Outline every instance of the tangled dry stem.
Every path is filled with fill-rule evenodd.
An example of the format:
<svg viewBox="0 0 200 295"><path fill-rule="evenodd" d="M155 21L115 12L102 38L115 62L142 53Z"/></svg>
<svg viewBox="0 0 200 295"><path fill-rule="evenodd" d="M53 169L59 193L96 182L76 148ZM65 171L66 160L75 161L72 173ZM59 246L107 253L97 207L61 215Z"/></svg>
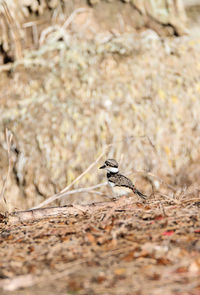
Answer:
<svg viewBox="0 0 200 295"><path fill-rule="evenodd" d="M10 175L12 167L11 152L11 147L13 136L13 135L6 127L5 134L6 141L7 147L8 162L8 166L7 173L4 180L3 179L3 183L0 195L0 200L3 199L6 205L6 203L7 203L5 195L6 190L8 182L8 179Z"/></svg>

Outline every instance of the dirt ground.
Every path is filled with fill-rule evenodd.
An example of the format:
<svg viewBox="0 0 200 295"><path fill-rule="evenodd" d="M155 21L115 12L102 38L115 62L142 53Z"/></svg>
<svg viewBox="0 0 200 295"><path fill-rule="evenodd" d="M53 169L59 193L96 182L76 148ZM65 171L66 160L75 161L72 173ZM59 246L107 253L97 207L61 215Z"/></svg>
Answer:
<svg viewBox="0 0 200 295"><path fill-rule="evenodd" d="M78 212L74 214L66 214L65 217L48 218L32 222L13 223L11 219L7 224L1 223L0 248L0 277L1 295L10 294L22 295L33 294L125 294L181 294L200 295L200 246L199 195L190 194L186 199L182 193L173 198L152 196L147 201L142 202L136 198L123 198L117 201L109 202L97 210L92 210L96 207L92 204L90 208L78 207Z"/></svg>

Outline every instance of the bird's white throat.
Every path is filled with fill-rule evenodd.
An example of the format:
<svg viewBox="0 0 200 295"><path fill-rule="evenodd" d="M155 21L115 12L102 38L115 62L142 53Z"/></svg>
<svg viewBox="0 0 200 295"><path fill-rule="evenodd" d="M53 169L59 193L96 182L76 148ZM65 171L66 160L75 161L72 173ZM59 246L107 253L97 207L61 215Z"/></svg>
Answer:
<svg viewBox="0 0 200 295"><path fill-rule="evenodd" d="M118 173L119 172L118 168L114 167L106 167L107 171L108 171L112 173Z"/></svg>

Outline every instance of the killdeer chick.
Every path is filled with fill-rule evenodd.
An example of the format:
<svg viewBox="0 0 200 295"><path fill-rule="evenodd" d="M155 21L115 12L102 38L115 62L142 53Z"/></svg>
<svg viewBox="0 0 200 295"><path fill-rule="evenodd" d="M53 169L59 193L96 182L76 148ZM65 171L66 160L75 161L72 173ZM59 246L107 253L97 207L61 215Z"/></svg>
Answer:
<svg viewBox="0 0 200 295"><path fill-rule="evenodd" d="M135 187L130 179L123 175L119 173L118 164L115 159L109 159L105 161L104 165L99 168L100 169L106 169L107 171L107 177L108 183L112 188L112 189L117 197L124 195L126 195L131 192L131 191L139 196L144 199L147 197L147 196L143 194L135 188Z"/></svg>

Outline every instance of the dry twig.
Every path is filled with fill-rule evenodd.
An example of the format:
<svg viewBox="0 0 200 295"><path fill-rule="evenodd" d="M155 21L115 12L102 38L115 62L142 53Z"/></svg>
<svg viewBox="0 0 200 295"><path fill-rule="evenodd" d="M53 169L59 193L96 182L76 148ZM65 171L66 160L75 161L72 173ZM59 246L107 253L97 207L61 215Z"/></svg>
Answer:
<svg viewBox="0 0 200 295"><path fill-rule="evenodd" d="M11 33L12 33L15 46L15 56L17 60L22 58L23 54L22 53L22 48L21 43L19 30L18 28L15 20L11 14L8 6L5 0L4 2L3 0L2 4L8 24L10 28Z"/></svg>
<svg viewBox="0 0 200 295"><path fill-rule="evenodd" d="M40 208L31 210L14 212L9 215L9 222L14 223L15 225L15 223L40 220L40 219L56 217L65 217L71 215L75 215L80 214L81 210L83 214L87 211L89 211L93 213L100 210L106 208L106 210L114 205L115 201L106 201L108 202L103 202L87 205L80 206L76 206L70 205L71 206L58 207Z"/></svg>
<svg viewBox="0 0 200 295"><path fill-rule="evenodd" d="M8 159L8 168L6 176L3 182L2 189L0 195L0 201L3 197L4 202L7 203L5 197L5 193L7 186L8 179L10 174L12 165L11 156L11 145L13 137L13 135L6 127L5 134L7 147Z"/></svg>
<svg viewBox="0 0 200 295"><path fill-rule="evenodd" d="M59 193L52 196L44 201L38 205L30 209L30 210L35 209L41 208L41 207L50 203L54 201L67 195L73 194L79 192L87 191L92 190L98 187L105 185L105 183L103 184L99 184L95 186L93 186L89 188L83 188L72 191L66 194L67 191L77 182L87 173L92 169L103 156L105 153L107 147L111 145L108 145L96 160L81 174L70 184L60 192Z"/></svg>
<svg viewBox="0 0 200 295"><path fill-rule="evenodd" d="M38 205L30 209L31 210L40 208L56 200L72 194L83 192L88 192L102 186L105 186L107 183L98 184L94 186L86 188L81 188L67 192L73 185L77 182L87 173L93 168L104 155L107 149L112 146L120 142L118 141L111 144L106 145L103 151L97 159L81 174L70 184L66 187L60 192L50 197ZM129 139L133 139L136 138L135 135L134 137L130 137ZM150 139L145 135L141 137L147 137L150 142ZM127 140L127 138L124 138L126 139L121 140L121 142ZM153 147L153 144L152 145Z"/></svg>

